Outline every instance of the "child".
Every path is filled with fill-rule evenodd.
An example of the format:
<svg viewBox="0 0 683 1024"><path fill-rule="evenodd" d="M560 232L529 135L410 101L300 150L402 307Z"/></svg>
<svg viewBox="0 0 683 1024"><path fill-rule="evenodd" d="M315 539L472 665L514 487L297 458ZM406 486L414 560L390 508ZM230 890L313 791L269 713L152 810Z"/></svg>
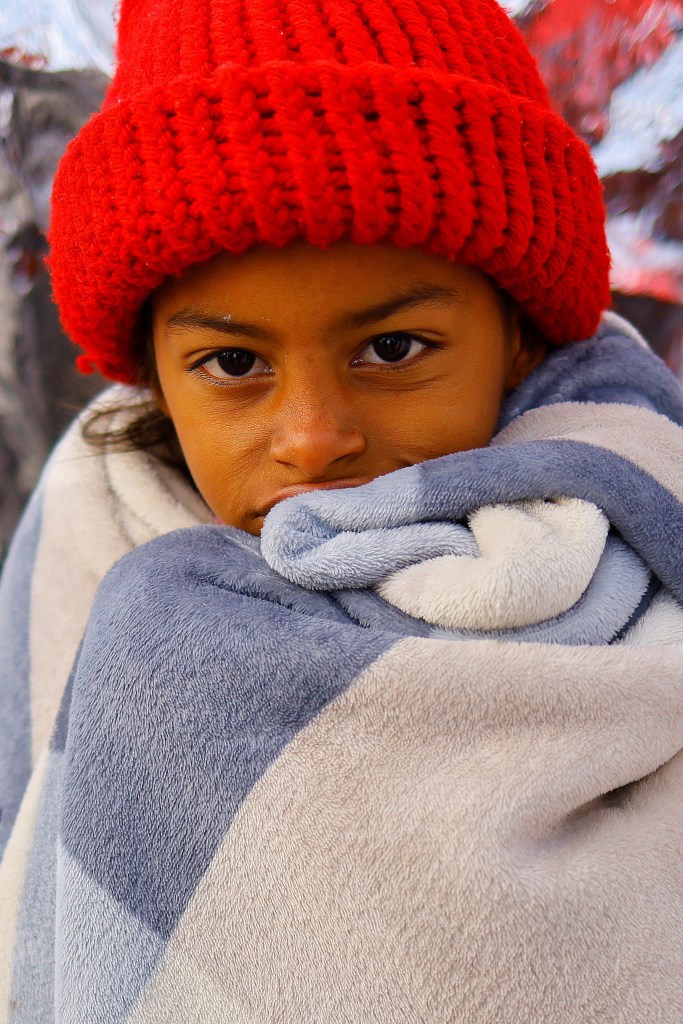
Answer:
<svg viewBox="0 0 683 1024"><path fill-rule="evenodd" d="M119 385L77 423L57 448L13 542L0 593L3 832L0 1005L6 1021L247 1022L671 1022L682 1019L682 883L683 403L677 383L628 325L606 313L608 258L599 185L587 149L554 113L518 31L491 0L340 0L269 4L262 0L123 0L116 74L103 107L67 150L55 183L50 247L55 293L84 369L95 365Z"/></svg>

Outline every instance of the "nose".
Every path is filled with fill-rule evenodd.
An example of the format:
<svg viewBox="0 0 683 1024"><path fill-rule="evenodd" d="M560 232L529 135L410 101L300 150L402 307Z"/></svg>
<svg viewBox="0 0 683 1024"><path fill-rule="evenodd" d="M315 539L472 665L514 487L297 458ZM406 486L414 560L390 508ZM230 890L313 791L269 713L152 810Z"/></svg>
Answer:
<svg viewBox="0 0 683 1024"><path fill-rule="evenodd" d="M336 397L319 393L315 395L299 396L298 400L283 403L275 418L275 424L272 436L270 453L273 461L295 468L304 479L322 480L331 472L339 472L335 464L363 453L366 446L364 434L354 422L351 414Z"/></svg>

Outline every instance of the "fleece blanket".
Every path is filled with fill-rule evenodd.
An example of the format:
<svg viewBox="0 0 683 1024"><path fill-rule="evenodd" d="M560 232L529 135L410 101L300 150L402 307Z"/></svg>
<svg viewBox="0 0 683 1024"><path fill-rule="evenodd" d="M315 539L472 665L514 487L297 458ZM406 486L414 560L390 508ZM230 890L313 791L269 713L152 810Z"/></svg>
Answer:
<svg viewBox="0 0 683 1024"><path fill-rule="evenodd" d="M16 1022L259 1022L467 1022L678 1023L683 1017L683 410L679 386L624 323L607 316L596 338L555 352L507 401L492 445L404 469L354 490L310 493L275 506L259 540L212 522L204 506L177 474L142 453L92 456L73 430L57 450L12 547L0 594L3 827L8 835L0 876L0 1020Z"/></svg>

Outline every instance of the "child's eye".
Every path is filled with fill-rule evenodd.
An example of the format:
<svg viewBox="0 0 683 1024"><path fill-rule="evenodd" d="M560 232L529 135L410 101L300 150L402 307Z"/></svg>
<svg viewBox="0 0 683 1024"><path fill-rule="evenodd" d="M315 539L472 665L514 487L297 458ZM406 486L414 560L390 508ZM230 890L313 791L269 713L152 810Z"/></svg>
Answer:
<svg viewBox="0 0 683 1024"><path fill-rule="evenodd" d="M353 362L352 365L359 365L368 363L377 364L394 364L404 362L417 355L426 348L431 347L426 343L413 335L402 333L389 333L374 338Z"/></svg>
<svg viewBox="0 0 683 1024"><path fill-rule="evenodd" d="M196 367L211 377L222 380L252 376L272 371L266 362L250 350L238 348L229 348L206 360Z"/></svg>

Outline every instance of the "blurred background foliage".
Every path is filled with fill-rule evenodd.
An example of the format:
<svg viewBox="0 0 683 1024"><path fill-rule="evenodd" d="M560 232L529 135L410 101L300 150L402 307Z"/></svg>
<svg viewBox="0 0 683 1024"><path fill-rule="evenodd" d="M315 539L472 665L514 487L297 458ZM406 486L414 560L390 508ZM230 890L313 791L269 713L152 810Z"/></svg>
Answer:
<svg viewBox="0 0 683 1024"><path fill-rule="evenodd" d="M0 323L0 558L49 450L74 414L105 382L75 373L74 348L60 330L45 266L50 187L56 164L67 142L100 103L112 68L115 10L109 0L0 0L0 302L3 313ZM635 323L661 357L683 378L683 0L505 0L537 59L555 106L591 146L604 185L608 216L614 308Z"/></svg>

